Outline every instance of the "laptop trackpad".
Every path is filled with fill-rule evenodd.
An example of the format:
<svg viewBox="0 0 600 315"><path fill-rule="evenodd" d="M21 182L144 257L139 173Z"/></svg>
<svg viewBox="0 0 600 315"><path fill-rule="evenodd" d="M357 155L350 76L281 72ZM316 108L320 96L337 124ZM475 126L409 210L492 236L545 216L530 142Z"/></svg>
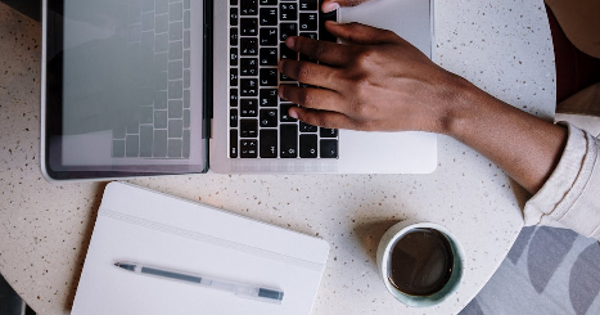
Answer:
<svg viewBox="0 0 600 315"><path fill-rule="evenodd" d="M340 14L340 22L344 23L353 22L358 22L393 31L411 43L431 58L432 37L433 33L431 20L433 12L433 7L430 1L418 0L372 0L368 2L352 8L342 8Z"/></svg>
<svg viewBox="0 0 600 315"><path fill-rule="evenodd" d="M401 132L385 133L342 130L340 134L340 172L345 173L430 173L437 167L437 137L433 134L413 132ZM342 8L340 14L340 23L357 22L393 31L414 45L431 59L432 53L432 17L433 9L430 1L420 0L373 0L353 8Z"/></svg>

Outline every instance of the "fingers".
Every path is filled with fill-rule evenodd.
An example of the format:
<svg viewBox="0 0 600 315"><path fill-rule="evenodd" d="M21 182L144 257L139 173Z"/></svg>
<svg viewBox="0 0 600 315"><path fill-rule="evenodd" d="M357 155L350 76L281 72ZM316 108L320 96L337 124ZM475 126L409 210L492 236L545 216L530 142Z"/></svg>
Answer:
<svg viewBox="0 0 600 315"><path fill-rule="evenodd" d="M326 66L304 61L294 61L284 59L280 61L279 67L279 71L291 78L305 84L318 86L333 90L336 90L339 86L340 79L335 79L337 71L334 69Z"/></svg>
<svg viewBox="0 0 600 315"><path fill-rule="evenodd" d="M325 24L328 31L333 35L344 40L357 44L368 45L384 44L401 40L401 38L392 31L382 29L358 23L353 23L341 24L333 21L329 21Z"/></svg>
<svg viewBox="0 0 600 315"><path fill-rule="evenodd" d="M280 85L279 90L279 96L283 99L307 108L320 110L335 111L340 111L340 105L343 101L342 97L337 93L331 90L312 88L303 88L292 85Z"/></svg>
<svg viewBox="0 0 600 315"><path fill-rule="evenodd" d="M352 55L349 53L350 47L332 42L323 41L319 41L304 37L293 36L288 38L285 43L289 48L307 56L315 60L318 60L330 65L342 65L348 62Z"/></svg>
<svg viewBox="0 0 600 315"><path fill-rule="evenodd" d="M326 13L336 10L341 6L343 7L347 7L356 6L362 3L369 1L370 0L325 0L322 4L322 10L325 14Z"/></svg>
<svg viewBox="0 0 600 315"><path fill-rule="evenodd" d="M356 129L354 122L347 116L343 114L337 112L325 111L321 111L310 109L297 107L293 107L289 110L288 114L292 117L311 125L315 126L319 126L332 129Z"/></svg>

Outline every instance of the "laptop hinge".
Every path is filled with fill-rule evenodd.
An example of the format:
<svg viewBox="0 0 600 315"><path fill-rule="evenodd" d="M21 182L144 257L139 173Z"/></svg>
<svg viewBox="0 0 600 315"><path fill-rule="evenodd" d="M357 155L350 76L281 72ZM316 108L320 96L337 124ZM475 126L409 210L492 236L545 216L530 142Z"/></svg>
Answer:
<svg viewBox="0 0 600 315"><path fill-rule="evenodd" d="M205 127L203 131L204 135L204 139L212 139L212 133L213 109L214 104L213 97L213 48L213 31L212 27L213 17L213 0L204 1L203 32L203 54L204 58L203 63L203 101L204 117Z"/></svg>

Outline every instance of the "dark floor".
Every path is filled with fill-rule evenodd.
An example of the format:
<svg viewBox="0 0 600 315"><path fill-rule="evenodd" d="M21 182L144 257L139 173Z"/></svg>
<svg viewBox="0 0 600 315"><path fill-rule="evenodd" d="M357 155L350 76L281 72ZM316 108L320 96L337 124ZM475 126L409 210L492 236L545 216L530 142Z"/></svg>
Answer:
<svg viewBox="0 0 600 315"><path fill-rule="evenodd" d="M25 303L21 299L5 280L0 274L0 315L20 315L25 314Z"/></svg>

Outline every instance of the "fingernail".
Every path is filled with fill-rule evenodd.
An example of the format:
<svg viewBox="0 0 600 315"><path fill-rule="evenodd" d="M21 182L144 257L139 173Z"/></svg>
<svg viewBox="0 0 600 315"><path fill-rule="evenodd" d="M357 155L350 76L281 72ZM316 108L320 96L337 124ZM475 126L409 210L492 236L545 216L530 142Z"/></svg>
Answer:
<svg viewBox="0 0 600 315"><path fill-rule="evenodd" d="M322 9L324 13L328 13L336 10L340 7L338 3L334 2L330 2L323 4L323 5Z"/></svg>
<svg viewBox="0 0 600 315"><path fill-rule="evenodd" d="M292 49L295 45L295 38L293 37L288 37L285 42L288 47Z"/></svg>
<svg viewBox="0 0 600 315"><path fill-rule="evenodd" d="M298 119L298 115L295 110L290 109L288 112L288 115L294 119Z"/></svg>
<svg viewBox="0 0 600 315"><path fill-rule="evenodd" d="M284 86L282 85L280 85L278 91L278 95L281 99L285 99L283 94Z"/></svg>

